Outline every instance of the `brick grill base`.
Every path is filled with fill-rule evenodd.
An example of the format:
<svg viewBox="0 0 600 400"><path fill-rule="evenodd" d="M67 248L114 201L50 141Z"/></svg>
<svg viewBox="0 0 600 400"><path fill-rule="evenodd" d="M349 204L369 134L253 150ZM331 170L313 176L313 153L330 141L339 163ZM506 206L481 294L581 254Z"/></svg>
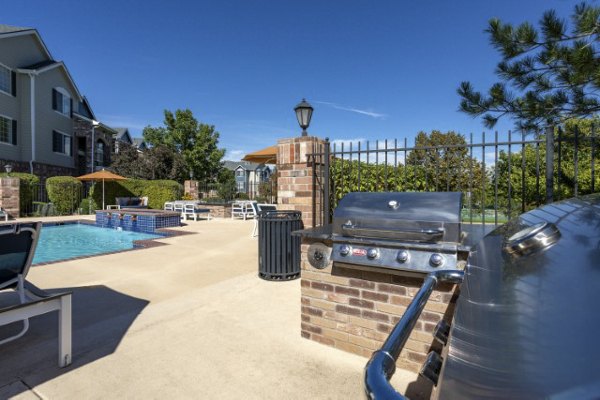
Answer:
<svg viewBox="0 0 600 400"><path fill-rule="evenodd" d="M411 278L376 272L370 272L330 265L322 270L314 269L307 260L307 248L315 240L303 239L302 249L301 278L301 335L305 338L349 352L368 357L383 344L392 328L399 320L423 282L421 278ZM431 333L439 320L444 319L450 324L459 287L448 284L440 284L432 294L397 362L399 368L418 371L430 350L435 348L439 350L439 344L433 338Z"/></svg>

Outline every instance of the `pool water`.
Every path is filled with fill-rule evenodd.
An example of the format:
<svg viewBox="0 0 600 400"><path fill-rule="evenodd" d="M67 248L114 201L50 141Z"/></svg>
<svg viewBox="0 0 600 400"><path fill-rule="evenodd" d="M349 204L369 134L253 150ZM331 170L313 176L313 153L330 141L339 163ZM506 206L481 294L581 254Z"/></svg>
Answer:
<svg viewBox="0 0 600 400"><path fill-rule="evenodd" d="M88 256L130 249L134 247L134 241L162 237L162 235L135 232L103 228L84 224L66 224L53 226L43 226L33 261L33 264L64 260L84 256Z"/></svg>

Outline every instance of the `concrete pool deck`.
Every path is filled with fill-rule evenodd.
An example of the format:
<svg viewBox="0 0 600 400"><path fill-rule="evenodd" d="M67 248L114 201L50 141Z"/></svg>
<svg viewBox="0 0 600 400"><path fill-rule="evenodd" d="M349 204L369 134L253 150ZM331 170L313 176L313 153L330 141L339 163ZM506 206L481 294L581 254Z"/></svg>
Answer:
<svg viewBox="0 0 600 400"><path fill-rule="evenodd" d="M27 279L43 289L73 290L73 364L63 370L57 367L57 313L32 319L30 331L22 338L0 347L0 398L37 399L95 399L110 398L177 399L182 398L307 399L363 399L362 374L366 359L303 339L300 335L300 280L285 282L269 282L257 278L257 238L250 238L253 221L216 219L209 221L189 221L179 230L197 233L158 240L169 245L33 267ZM413 398L419 398L420 391L414 373L398 370L392 382L402 393L409 384Z"/></svg>

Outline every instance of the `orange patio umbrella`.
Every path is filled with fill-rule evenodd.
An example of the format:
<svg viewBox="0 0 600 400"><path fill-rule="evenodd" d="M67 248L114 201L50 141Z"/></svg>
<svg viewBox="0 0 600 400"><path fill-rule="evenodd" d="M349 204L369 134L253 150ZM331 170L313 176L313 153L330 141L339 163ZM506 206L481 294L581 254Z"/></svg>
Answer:
<svg viewBox="0 0 600 400"><path fill-rule="evenodd" d="M242 160L244 161L257 163L262 164L272 163L276 163L277 155L277 145L272 146L247 154Z"/></svg>
<svg viewBox="0 0 600 400"><path fill-rule="evenodd" d="M128 178L118 175L104 169L100 170L102 171L97 171L92 173L77 177L78 180L85 181L102 181L102 208L104 211L105 205L105 192L104 181L114 181L127 180Z"/></svg>

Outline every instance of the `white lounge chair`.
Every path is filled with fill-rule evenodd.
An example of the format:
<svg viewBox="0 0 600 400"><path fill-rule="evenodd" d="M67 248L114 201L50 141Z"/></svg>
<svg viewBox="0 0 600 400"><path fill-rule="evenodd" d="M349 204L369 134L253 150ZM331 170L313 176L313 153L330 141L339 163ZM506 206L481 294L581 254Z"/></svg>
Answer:
<svg viewBox="0 0 600 400"><path fill-rule="evenodd" d="M164 210L168 211L172 211L174 210L174 206L173 202L165 202L164 205Z"/></svg>
<svg viewBox="0 0 600 400"><path fill-rule="evenodd" d="M174 202L174 206L173 210L182 214L183 214L183 210L184 204L181 202Z"/></svg>
<svg viewBox="0 0 600 400"><path fill-rule="evenodd" d="M0 340L0 345L4 344L22 337L27 331L29 327L29 318L58 310L58 339L59 355L58 363L60 367L68 366L71 362L71 336L72 332L71 319L71 292L65 292L57 294L49 294L34 286L25 279L32 262L41 229L41 222L31 223L9 224L0 226L0 293L11 289L18 293L19 303L0 308L0 326L22 321L23 329L15 335Z"/></svg>
<svg viewBox="0 0 600 400"><path fill-rule="evenodd" d="M258 220L260 212L265 211L273 211L277 210L277 205L275 204L260 204L256 202L251 202L251 206L253 209L255 214L254 219L254 223L253 230L251 234L251 237L256 237L258 234Z"/></svg>
<svg viewBox="0 0 600 400"><path fill-rule="evenodd" d="M252 206L252 202L248 201L237 201L232 204L232 211L231 215L232 219L237 218L241 218L245 220L249 218L253 218L256 214Z"/></svg>
<svg viewBox="0 0 600 400"><path fill-rule="evenodd" d="M211 218L210 213L210 209L205 209L197 207L196 204L190 203L185 203L182 213L182 218L186 221L188 217L192 217L196 222L200 217L204 217L208 220L212 219Z"/></svg>

